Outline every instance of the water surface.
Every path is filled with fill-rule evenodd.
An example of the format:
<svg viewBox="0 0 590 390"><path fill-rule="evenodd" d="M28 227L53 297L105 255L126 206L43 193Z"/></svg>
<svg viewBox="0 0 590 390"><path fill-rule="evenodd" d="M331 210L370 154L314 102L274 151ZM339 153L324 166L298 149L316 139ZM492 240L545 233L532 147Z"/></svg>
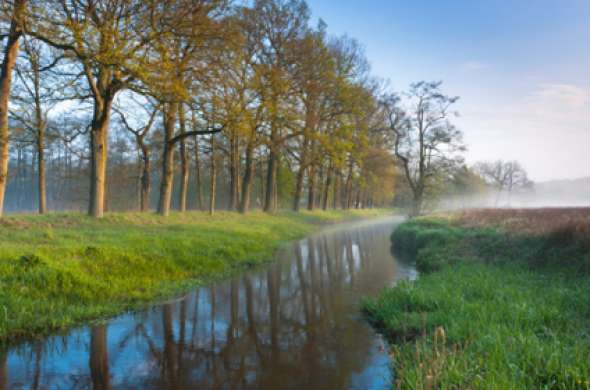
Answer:
<svg viewBox="0 0 590 390"><path fill-rule="evenodd" d="M416 277L415 269L391 258L389 236L398 218L385 218L376 220L335 226L286 247L277 253L277 261L266 267L208 287L202 287L179 299L161 304L144 311L121 315L104 324L78 328L64 335L50 337L42 341L20 345L0 355L0 388L84 388L107 389L113 388L228 389L379 389L388 387L391 381L387 352L383 341L364 320L358 310L361 296L371 295L400 279Z"/></svg>

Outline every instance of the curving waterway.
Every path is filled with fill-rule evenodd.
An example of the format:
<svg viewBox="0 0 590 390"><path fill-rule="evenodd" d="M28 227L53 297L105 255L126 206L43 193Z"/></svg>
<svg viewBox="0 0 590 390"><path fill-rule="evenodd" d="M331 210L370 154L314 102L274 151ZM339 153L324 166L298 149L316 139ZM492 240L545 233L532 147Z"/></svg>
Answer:
<svg viewBox="0 0 590 390"><path fill-rule="evenodd" d="M84 388L107 389L115 388L144 389L154 388L187 389L378 389L390 387L391 375L385 343L364 320L359 310L360 299L405 278L414 278L417 271L410 265L397 261L391 255L389 237L399 218L390 217L329 227L305 239L288 245L277 253L277 260L268 266L211 286L200 288L176 300L158 304L147 310L121 315L103 324L83 327L33 343L26 343L0 353L0 388L55 389Z"/></svg>

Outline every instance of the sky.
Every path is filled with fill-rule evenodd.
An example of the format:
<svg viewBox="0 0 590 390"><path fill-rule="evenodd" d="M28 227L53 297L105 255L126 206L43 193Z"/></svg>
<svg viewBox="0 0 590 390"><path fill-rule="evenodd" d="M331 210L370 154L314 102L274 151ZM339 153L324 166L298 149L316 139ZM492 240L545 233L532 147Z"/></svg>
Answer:
<svg viewBox="0 0 590 390"><path fill-rule="evenodd" d="M358 40L364 47L374 75L389 80L393 90L404 91L411 82L422 80L442 80L445 94L461 97L457 107L461 115L453 121L463 131L468 148L467 163L484 160L519 160L534 181L539 181L590 176L590 0L308 0L314 20L322 17L332 35L347 35Z"/></svg>

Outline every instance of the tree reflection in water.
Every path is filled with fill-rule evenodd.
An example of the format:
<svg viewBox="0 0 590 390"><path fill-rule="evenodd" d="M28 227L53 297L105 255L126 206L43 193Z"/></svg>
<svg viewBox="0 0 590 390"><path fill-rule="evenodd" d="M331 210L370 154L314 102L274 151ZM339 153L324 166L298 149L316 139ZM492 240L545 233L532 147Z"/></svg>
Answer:
<svg viewBox="0 0 590 390"><path fill-rule="evenodd" d="M0 351L0 389L5 389L7 386L7 357L5 352L1 350Z"/></svg>
<svg viewBox="0 0 590 390"><path fill-rule="evenodd" d="M107 329L105 325L96 325L91 328L91 334L89 358L90 375L92 380L93 388L99 390L107 390L111 388L110 382L109 365L107 335Z"/></svg>
<svg viewBox="0 0 590 390"><path fill-rule="evenodd" d="M44 388L65 387L92 387L98 389L117 387L142 388L312 388L333 389L350 387L379 388L389 380L388 357L380 350L381 342L359 315L358 301L361 296L374 293L393 282L399 275L407 275L392 258L389 249L389 237L394 219L375 224L323 232L296 243L278 253L279 260L265 270L252 272L230 281L199 289L179 300L164 304L143 312L128 314L114 319L107 325L98 325L73 331L69 335L49 338L42 344L18 346L9 352L8 359L0 353L0 388L19 385ZM78 359L85 354L88 358L86 367Z"/></svg>

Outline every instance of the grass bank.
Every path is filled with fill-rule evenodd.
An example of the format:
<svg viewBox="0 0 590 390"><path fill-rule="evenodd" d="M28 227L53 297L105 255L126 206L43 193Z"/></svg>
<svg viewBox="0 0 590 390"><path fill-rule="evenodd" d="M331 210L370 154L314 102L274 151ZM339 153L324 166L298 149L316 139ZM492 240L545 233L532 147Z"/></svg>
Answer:
<svg viewBox="0 0 590 390"><path fill-rule="evenodd" d="M273 215L256 212L243 216L236 213L218 213L213 216L198 212L171 215L168 219L148 214L110 214L100 221L77 214L52 214L45 216L11 216L0 220L0 343L13 342L19 339L38 336L88 320L101 318L139 307L157 299L169 296L192 287L218 279L271 260L273 253L281 243L303 237L324 224L365 217L384 215L386 210L356 210L352 211L305 212L297 213L283 212Z"/></svg>
<svg viewBox="0 0 590 390"><path fill-rule="evenodd" d="M586 235L580 233L590 227L590 212L547 210L489 211L449 216L420 218L401 225L392 236L395 249L403 255L413 257L422 274L417 282L405 282L364 303L364 309L372 323L385 334L392 344L392 356L398 388L581 389L590 389L590 250ZM565 213L573 217L559 217Z"/></svg>

